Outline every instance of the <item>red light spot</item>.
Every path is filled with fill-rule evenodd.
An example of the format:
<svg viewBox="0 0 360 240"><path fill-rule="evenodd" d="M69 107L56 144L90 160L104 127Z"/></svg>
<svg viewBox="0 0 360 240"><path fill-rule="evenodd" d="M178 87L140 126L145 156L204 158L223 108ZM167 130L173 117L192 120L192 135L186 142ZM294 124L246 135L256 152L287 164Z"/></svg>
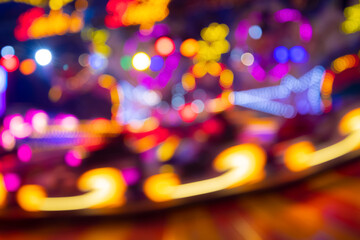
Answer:
<svg viewBox="0 0 360 240"><path fill-rule="evenodd" d="M175 51L175 45L172 39L171 39L167 37L162 37L158 39L157 40L155 43L155 49L158 54L162 56L167 56L171 54Z"/></svg>
<svg viewBox="0 0 360 240"><path fill-rule="evenodd" d="M194 109L192 109L190 104L185 105L183 108L182 107L179 111L181 119L185 122L191 122L195 120L198 114L197 113L192 110Z"/></svg>
<svg viewBox="0 0 360 240"><path fill-rule="evenodd" d="M36 8L32 8L19 16L18 20L18 24L15 28L14 33L16 39L20 41L25 41L29 39L28 31L30 27L34 20L44 15L45 14L43 9L35 7Z"/></svg>
<svg viewBox="0 0 360 240"><path fill-rule="evenodd" d="M1 58L0 60L0 64L9 72L13 72L18 69L19 65L19 59L15 56L13 56L9 58Z"/></svg>

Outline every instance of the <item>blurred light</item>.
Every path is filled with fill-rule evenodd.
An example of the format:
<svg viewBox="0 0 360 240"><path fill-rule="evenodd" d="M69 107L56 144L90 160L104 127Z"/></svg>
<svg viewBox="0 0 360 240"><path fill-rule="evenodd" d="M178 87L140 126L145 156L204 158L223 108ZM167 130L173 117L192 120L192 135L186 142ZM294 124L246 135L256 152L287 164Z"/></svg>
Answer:
<svg viewBox="0 0 360 240"><path fill-rule="evenodd" d="M257 25L254 25L250 27L249 30L249 34L251 38L256 39L260 39L262 35L262 31L261 27Z"/></svg>
<svg viewBox="0 0 360 240"><path fill-rule="evenodd" d="M258 81L264 81L264 80L266 77L266 73L265 71L260 65L256 64L255 65L251 67L250 72L253 77Z"/></svg>
<svg viewBox="0 0 360 240"><path fill-rule="evenodd" d="M126 169L122 169L121 172L125 182L126 182L127 185L132 185L137 183L140 179L140 173L138 169L136 168L124 168Z"/></svg>
<svg viewBox="0 0 360 240"><path fill-rule="evenodd" d="M13 56L6 58L4 58L4 57L0 59L0 64L9 72L13 72L17 70L19 66L19 58L18 60L17 56L13 55Z"/></svg>
<svg viewBox="0 0 360 240"><path fill-rule="evenodd" d="M125 70L127 71L130 70L132 65L131 64L132 60L131 56L126 55L122 57L121 56L120 63L121 67Z"/></svg>
<svg viewBox="0 0 360 240"><path fill-rule="evenodd" d="M6 70L2 67L0 65L0 115L2 115L5 109L5 95L7 87L7 74Z"/></svg>
<svg viewBox="0 0 360 240"><path fill-rule="evenodd" d="M230 56L231 60L237 62L241 61L241 57L244 52L239 48L235 48L231 51Z"/></svg>
<svg viewBox="0 0 360 240"><path fill-rule="evenodd" d="M199 99L194 100L191 104L191 108L193 112L194 111L196 113L200 113L204 111L205 107L205 105L203 101Z"/></svg>
<svg viewBox="0 0 360 240"><path fill-rule="evenodd" d="M95 53L96 54L91 54L89 58L89 63L93 70L100 71L106 68L108 64L108 59L107 61L106 57L101 54Z"/></svg>
<svg viewBox="0 0 360 240"><path fill-rule="evenodd" d="M292 145L287 148L284 154L284 162L288 169L292 171L300 171L305 169L309 167L308 163L307 162L309 158L307 157L314 152L315 152L315 148L312 143L307 141L303 141Z"/></svg>
<svg viewBox="0 0 360 240"><path fill-rule="evenodd" d="M291 145L286 151L284 155L284 160L287 167L292 171L301 171L306 169L332 160L342 156L350 152L358 149L360 145L360 126L359 122L360 116L360 109L356 109L347 113L341 120L339 124L339 130L341 134L346 135L346 137L342 140L329 146L316 151L312 143L310 142L302 142Z"/></svg>
<svg viewBox="0 0 360 240"><path fill-rule="evenodd" d="M151 58L150 70L151 69L153 71L159 71L163 68L164 64L164 61L162 57L160 56L155 56Z"/></svg>
<svg viewBox="0 0 360 240"><path fill-rule="evenodd" d="M297 21L301 20L301 14L298 10L294 9L282 9L278 11L274 14L274 16L277 21L283 23L281 22Z"/></svg>
<svg viewBox="0 0 360 240"><path fill-rule="evenodd" d="M193 75L197 78L201 78L201 77L205 76L206 72L207 74L206 64L203 62L199 62L197 63L193 66L192 71Z"/></svg>
<svg viewBox="0 0 360 240"><path fill-rule="evenodd" d="M67 152L65 156L65 161L68 166L75 167L79 167L82 162L82 157L80 152L76 150L71 150Z"/></svg>
<svg viewBox="0 0 360 240"><path fill-rule="evenodd" d="M180 143L180 138L176 136L170 136L160 145L156 152L157 157L162 163L171 159Z"/></svg>
<svg viewBox="0 0 360 240"><path fill-rule="evenodd" d="M1 132L1 143L3 148L8 151L12 150L15 147L16 141L14 137L10 132L9 130L5 130Z"/></svg>
<svg viewBox="0 0 360 240"><path fill-rule="evenodd" d="M187 57L191 57L195 56L198 52L199 51L199 47L198 42L194 39L187 39L181 44L180 49L180 51L183 56Z"/></svg>
<svg viewBox="0 0 360 240"><path fill-rule="evenodd" d="M154 106L160 103L161 99L161 97L158 92L151 90L147 90L149 91L145 91L142 95L142 99L144 104L150 106Z"/></svg>
<svg viewBox="0 0 360 240"><path fill-rule="evenodd" d="M20 67L19 69L21 73L25 75L29 75L33 73L36 69L36 64L34 60L30 59L27 59L21 62Z"/></svg>
<svg viewBox="0 0 360 240"><path fill-rule="evenodd" d="M254 62L254 56L250 53L247 52L247 53L242 54L241 57L241 62L246 66L251 66Z"/></svg>
<svg viewBox="0 0 360 240"><path fill-rule="evenodd" d="M143 52L139 52L134 55L132 60L132 64L135 69L139 71L143 71L149 68L149 67L151 63L150 57L145 53Z"/></svg>
<svg viewBox="0 0 360 240"><path fill-rule="evenodd" d="M358 20L359 19L360 9L360 4L355 4L355 5L348 7L346 7L344 11L344 15L346 19L342 24L342 31L347 34L355 33L356 32L360 30L360 24Z"/></svg>
<svg viewBox="0 0 360 240"><path fill-rule="evenodd" d="M124 26L135 25L140 25L140 29L143 34L147 33L148 35L152 32L148 31L153 29L155 22L161 21L166 18L169 13L167 6L171 0L158 0L144 1L136 0L132 1L116 0L109 0L106 6L106 10L108 14L105 18L105 25L109 28L116 28Z"/></svg>
<svg viewBox="0 0 360 240"><path fill-rule="evenodd" d="M17 201L20 207L25 210L28 211L39 211L39 210L43 204L46 197L46 193L43 188L43 187L36 185L27 185L20 187L20 188L17 193Z"/></svg>
<svg viewBox="0 0 360 240"><path fill-rule="evenodd" d="M11 46L4 46L1 50L1 56L5 58L10 58L15 55L15 51L13 47Z"/></svg>
<svg viewBox="0 0 360 240"><path fill-rule="evenodd" d="M187 91L191 91L195 88L196 84L196 83L195 79L193 75L189 73L185 73L182 77L182 84L183 88Z"/></svg>
<svg viewBox="0 0 360 240"><path fill-rule="evenodd" d="M39 49L35 54L35 59L38 64L42 66L46 66L47 65L51 62L52 58L52 56L51 52L47 49Z"/></svg>
<svg viewBox="0 0 360 240"><path fill-rule="evenodd" d="M59 101L62 95L62 88L61 90L60 86L54 86L50 88L48 95L49 99L53 102L55 102Z"/></svg>
<svg viewBox="0 0 360 240"><path fill-rule="evenodd" d="M332 69L335 71L333 72L339 73L351 68L355 67L359 65L359 59L357 55L346 55L335 59L332 63Z"/></svg>
<svg viewBox="0 0 360 240"><path fill-rule="evenodd" d="M27 137L31 134L32 130L30 124L24 122L24 118L20 115L15 115L11 116L8 116L6 121L10 122L9 123L9 130L12 135L16 138L22 139Z"/></svg>
<svg viewBox="0 0 360 240"><path fill-rule="evenodd" d="M79 57L78 61L81 66L83 67L88 66L89 62L89 55L87 54L81 54Z"/></svg>
<svg viewBox="0 0 360 240"><path fill-rule="evenodd" d="M178 95L174 95L172 98L172 99L171 103L173 108L177 110L185 104L185 100L183 96Z"/></svg>
<svg viewBox="0 0 360 240"><path fill-rule="evenodd" d="M199 112L197 108L195 112L194 110L192 109L197 107L196 105L192 107L192 105L191 104L187 104L182 107L181 107L179 111L181 119L185 122L193 122L196 118L198 114L196 113Z"/></svg>
<svg viewBox="0 0 360 240"><path fill-rule="evenodd" d="M223 189L236 187L252 181L257 181L264 176L264 168L266 160L266 155L264 150L260 147L254 144L244 144L229 148L220 153L214 160L213 163L214 168L219 172L227 171L220 176L209 179L190 183L181 184L177 175L173 173L164 173L152 176L145 181L144 187L144 191L148 198L156 202L161 202L173 199L179 199L218 191Z"/></svg>
<svg viewBox="0 0 360 240"><path fill-rule="evenodd" d="M107 74L104 74L100 75L100 76L98 80L98 84L102 87L108 89L109 89L115 86L117 82L116 83L116 79L112 76Z"/></svg>
<svg viewBox="0 0 360 240"><path fill-rule="evenodd" d="M342 118L340 122L338 127L339 131L342 135L347 135L353 133L351 132L359 131L360 129L360 108L359 108L352 110L345 114Z"/></svg>
<svg viewBox="0 0 360 240"><path fill-rule="evenodd" d="M0 66L0 95L3 95L5 93L7 86L7 74L4 68ZM4 103L0 104L0 105L4 105L1 107L4 108L5 103ZM1 113L0 115L4 112L2 111L0 111ZM2 100L1 98L0 103Z"/></svg>
<svg viewBox="0 0 360 240"><path fill-rule="evenodd" d="M61 127L68 131L74 131L77 127L79 123L79 120L74 116L69 115L69 116L64 117L61 121Z"/></svg>
<svg viewBox="0 0 360 240"><path fill-rule="evenodd" d="M146 179L143 188L144 192L149 199L155 202L160 202L167 201L173 199L174 188L180 184L180 181L177 175L173 173L164 173L162 174L154 175Z"/></svg>
<svg viewBox="0 0 360 240"><path fill-rule="evenodd" d="M331 71L326 71L323 78L321 89L321 94L324 96L331 96L333 84L335 76Z"/></svg>
<svg viewBox="0 0 360 240"><path fill-rule="evenodd" d="M167 37L162 37L158 39L157 39L155 43L155 49L158 54L162 56L167 56L171 54L175 51L175 45L172 39L171 39Z"/></svg>
<svg viewBox="0 0 360 240"><path fill-rule="evenodd" d="M275 48L273 55L275 60L280 63L284 63L288 61L289 55L288 50L287 48L283 46L278 46L280 47Z"/></svg>
<svg viewBox="0 0 360 240"><path fill-rule="evenodd" d="M220 64L214 61L209 61L211 62L207 62L206 66L207 72L211 75L216 77L219 76L222 70L222 68Z"/></svg>
<svg viewBox="0 0 360 240"><path fill-rule="evenodd" d="M10 192L14 192L19 188L20 184L20 179L18 175L14 173L5 173L3 177L6 190Z"/></svg>
<svg viewBox="0 0 360 240"><path fill-rule="evenodd" d="M289 65L285 63L286 64L282 64L280 63L273 67L269 73L269 74L276 79L273 80L279 80L283 78L288 73L290 69L289 70Z"/></svg>
<svg viewBox="0 0 360 240"><path fill-rule="evenodd" d="M232 71L228 69L225 69L225 70L221 72L220 77L220 84L223 88L227 88L231 87L233 83L234 75Z"/></svg>
<svg viewBox="0 0 360 240"><path fill-rule="evenodd" d="M31 160L32 155L32 151L29 145L25 144L24 144L20 146L17 151L17 155L20 161L25 162L27 162Z"/></svg>
<svg viewBox="0 0 360 240"><path fill-rule="evenodd" d="M127 188L126 184L119 171L119 170L112 168L100 168L88 171L81 176L78 181L78 187L80 191L87 192L82 195L67 197L47 197L46 193L42 187L37 185L26 185L21 187L17 193L17 200L22 209L29 211L64 211L94 208L117 207L125 203L125 198L124 194Z"/></svg>
<svg viewBox="0 0 360 240"><path fill-rule="evenodd" d="M308 23L302 23L300 26L300 37L303 41L307 42L311 40L312 36L312 28L310 24Z"/></svg>
<svg viewBox="0 0 360 240"><path fill-rule="evenodd" d="M294 46L296 47L292 47L289 51L290 58L292 62L297 63L303 63L307 61L307 53L305 49L303 47L299 46Z"/></svg>

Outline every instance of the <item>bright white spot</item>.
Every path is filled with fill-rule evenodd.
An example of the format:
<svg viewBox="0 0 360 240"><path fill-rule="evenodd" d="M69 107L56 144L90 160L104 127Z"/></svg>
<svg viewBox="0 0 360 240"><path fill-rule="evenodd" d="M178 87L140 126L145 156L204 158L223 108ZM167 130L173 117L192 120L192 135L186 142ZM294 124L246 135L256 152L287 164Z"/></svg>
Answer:
<svg viewBox="0 0 360 240"><path fill-rule="evenodd" d="M247 52L247 53L242 54L241 58L241 62L246 66L251 66L254 62L254 56L250 53Z"/></svg>
<svg viewBox="0 0 360 240"><path fill-rule="evenodd" d="M37 51L35 55L35 59L38 64L42 66L46 66L47 65L51 62L52 58L52 55L50 51L46 49L41 49Z"/></svg>

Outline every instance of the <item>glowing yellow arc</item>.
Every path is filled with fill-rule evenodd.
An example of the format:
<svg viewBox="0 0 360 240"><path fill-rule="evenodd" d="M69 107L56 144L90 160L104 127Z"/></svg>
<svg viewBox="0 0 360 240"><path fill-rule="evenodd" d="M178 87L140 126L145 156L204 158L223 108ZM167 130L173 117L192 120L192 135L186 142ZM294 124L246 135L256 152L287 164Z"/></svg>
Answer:
<svg viewBox="0 0 360 240"><path fill-rule="evenodd" d="M125 201L124 194L126 190L126 185L120 173L117 169L109 168L92 169L84 174L79 178L78 186L81 191L86 191L88 192L80 196L62 197L47 197L46 193L42 187L37 185L26 185L20 188L17 194L17 199L19 204L24 210L31 211L58 211L75 210L91 208L101 208L122 205Z"/></svg>
<svg viewBox="0 0 360 240"><path fill-rule="evenodd" d="M215 169L220 172L227 171L220 176L205 180L185 184L181 184L178 176L173 173L165 173L152 176L145 181L144 188L145 194L152 200L157 202L166 201L173 199L177 199L204 194L221 190L227 188L231 188L257 180L262 176L266 159L266 155L262 148L254 144L243 144L226 149L215 158L213 164Z"/></svg>

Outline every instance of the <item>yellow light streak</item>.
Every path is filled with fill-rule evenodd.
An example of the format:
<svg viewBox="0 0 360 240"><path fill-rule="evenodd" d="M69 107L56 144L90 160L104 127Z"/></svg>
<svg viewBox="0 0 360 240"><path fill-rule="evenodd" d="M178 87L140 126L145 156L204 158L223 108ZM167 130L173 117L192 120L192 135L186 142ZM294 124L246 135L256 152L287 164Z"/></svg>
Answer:
<svg viewBox="0 0 360 240"><path fill-rule="evenodd" d="M285 165L292 171L301 171L309 168L332 160L342 156L348 153L357 149L360 145L360 126L359 122L360 118L360 109L356 109L351 111L344 116L340 122L339 127L340 133L344 134L348 134L344 139L332 145L316 151L312 143L307 141L300 142L292 145L285 151L284 158Z"/></svg>
<svg viewBox="0 0 360 240"><path fill-rule="evenodd" d="M144 185L144 192L153 201L158 202L189 197L218 191L223 189L236 187L259 179L264 173L264 167L266 159L266 154L262 148L254 144L244 144L232 147L225 150L216 157L213 163L214 167L217 171L228 171L220 176L205 180L185 184L181 184L178 176L174 173L167 173L155 175L147 179Z"/></svg>
<svg viewBox="0 0 360 240"><path fill-rule="evenodd" d="M45 190L41 186L35 185L26 185L20 188L17 194L17 201L22 208L27 211L61 211L76 210L92 208L100 208L120 206L125 203L125 199L124 194L127 188L126 184L118 170L113 168L101 168L88 171L81 176L78 181L78 187L81 191L88 192L80 196L62 197L47 197Z"/></svg>

